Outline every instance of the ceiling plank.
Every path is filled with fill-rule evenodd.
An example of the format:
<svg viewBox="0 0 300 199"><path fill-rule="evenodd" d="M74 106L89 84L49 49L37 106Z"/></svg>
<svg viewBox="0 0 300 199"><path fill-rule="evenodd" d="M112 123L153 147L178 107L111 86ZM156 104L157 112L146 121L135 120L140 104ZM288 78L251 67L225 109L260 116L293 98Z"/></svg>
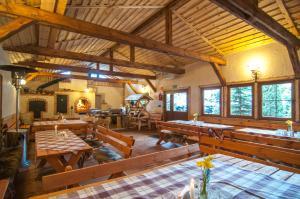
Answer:
<svg viewBox="0 0 300 199"><path fill-rule="evenodd" d="M111 64L124 67L135 68L144 69L148 70L164 72L178 74L182 74L186 71L184 69L161 66L149 64L134 62L118 59L112 59L102 56L98 56L81 53L72 52L68 51L58 50L36 46L26 45L27 46L8 47L2 48L5 50L16 52L32 54L37 55L49 56L52 57L69 59L74 60L84 61L97 63L101 63L110 65Z"/></svg>
<svg viewBox="0 0 300 199"><path fill-rule="evenodd" d="M156 87L155 87L149 79L145 79L145 80L151 88L153 91L154 92L156 93L157 91Z"/></svg>
<svg viewBox="0 0 300 199"><path fill-rule="evenodd" d="M100 78L92 78L88 76L78 75L66 75L54 73L47 73L43 72L39 73L38 71L37 76L45 76L56 77L63 78L74 79L89 80L97 82L101 82L118 83L131 83L138 84L139 82L135 80L116 79ZM36 73L31 73L34 74Z"/></svg>
<svg viewBox="0 0 300 199"><path fill-rule="evenodd" d="M175 15L176 16L187 26L198 36L205 42L210 46L216 50L220 55L224 55L224 53L215 45L210 41L201 33L189 22L180 14L176 11L173 11L173 12Z"/></svg>
<svg viewBox="0 0 300 199"><path fill-rule="evenodd" d="M298 29L297 29L295 24L290 15L290 13L289 13L283 0L276 0L277 4L285 18L288 23L291 27L291 31L292 31L294 35L298 36L300 35Z"/></svg>
<svg viewBox="0 0 300 199"><path fill-rule="evenodd" d="M17 33L34 23L34 21L33 20L22 17L17 17L19 18L14 19L11 21L1 26L0 27L0 43L7 39L13 35Z"/></svg>
<svg viewBox="0 0 300 199"><path fill-rule="evenodd" d="M22 61L24 62L19 62L15 64L20 65L26 66L35 67L43 69L56 70L62 70L74 72L83 73L93 73L97 74L114 76L125 77L142 79L148 78L146 79L156 79L156 76L146 75L129 73L112 71L102 70L85 68L85 67L72 66L68 65L63 65L47 63L36 62L28 61Z"/></svg>
<svg viewBox="0 0 300 199"><path fill-rule="evenodd" d="M222 73L220 66L218 64L214 63L210 62L212 63L210 63L214 70L222 86L226 86L226 80L223 74Z"/></svg>
<svg viewBox="0 0 300 199"><path fill-rule="evenodd" d="M210 62L214 62L220 64L226 64L226 61L224 59L214 56L199 53L165 44L152 40L143 38L139 36L121 31L79 20L69 17L49 12L31 7L10 3L6 5L0 5L0 12L2 13L25 17L47 24L56 28L63 29L69 31L91 36L107 40L113 41L146 49L174 55L193 59L203 61Z"/></svg>
<svg viewBox="0 0 300 199"><path fill-rule="evenodd" d="M259 30L287 46L296 46L300 47L300 40L294 35L286 29L280 24L262 10L253 5L249 1L239 0L210 0L224 9L243 20L254 27Z"/></svg>

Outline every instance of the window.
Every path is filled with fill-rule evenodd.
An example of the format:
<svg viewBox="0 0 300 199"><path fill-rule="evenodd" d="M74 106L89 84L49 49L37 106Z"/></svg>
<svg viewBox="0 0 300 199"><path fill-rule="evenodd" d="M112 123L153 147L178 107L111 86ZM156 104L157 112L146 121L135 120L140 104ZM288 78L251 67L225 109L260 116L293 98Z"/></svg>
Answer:
<svg viewBox="0 0 300 199"><path fill-rule="evenodd" d="M221 115L221 88L206 88L202 89L202 114L207 115Z"/></svg>
<svg viewBox="0 0 300 199"><path fill-rule="evenodd" d="M285 82L281 83L267 84L262 84L261 87L261 114L262 118L292 118L292 111L293 101L292 92L293 86L291 82Z"/></svg>
<svg viewBox="0 0 300 199"><path fill-rule="evenodd" d="M90 73L90 77L93 78L97 78L98 76L98 74L94 73Z"/></svg>
<svg viewBox="0 0 300 199"><path fill-rule="evenodd" d="M239 116L252 117L253 115L253 87L252 85L249 85L245 86L239 86L229 87L229 100L230 104L229 109L230 110L229 113L230 116Z"/></svg>
<svg viewBox="0 0 300 199"><path fill-rule="evenodd" d="M171 95L172 94L168 93L166 95L166 111L171 111Z"/></svg>
<svg viewBox="0 0 300 199"><path fill-rule="evenodd" d="M173 96L173 111L176 112L187 112L187 93L185 92L182 92L178 93L174 93Z"/></svg>
<svg viewBox="0 0 300 199"><path fill-rule="evenodd" d="M64 71L59 74L66 75L71 75L71 71Z"/></svg>

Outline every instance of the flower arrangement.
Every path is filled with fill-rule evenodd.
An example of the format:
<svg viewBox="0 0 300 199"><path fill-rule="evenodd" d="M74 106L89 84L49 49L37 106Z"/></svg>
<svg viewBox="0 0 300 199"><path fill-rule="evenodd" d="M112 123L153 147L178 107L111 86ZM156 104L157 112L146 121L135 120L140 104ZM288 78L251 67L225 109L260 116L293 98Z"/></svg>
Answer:
<svg viewBox="0 0 300 199"><path fill-rule="evenodd" d="M210 169L214 167L214 165L212 163L213 157L211 156L209 156L205 158L203 159L205 160L197 162L197 166L201 167L202 169L202 186L200 192L200 198L206 199L208 198L207 187L208 184L210 180Z"/></svg>
<svg viewBox="0 0 300 199"><path fill-rule="evenodd" d="M193 116L193 121L196 122L198 120L199 114L200 113L194 113Z"/></svg>
<svg viewBox="0 0 300 199"><path fill-rule="evenodd" d="M293 131L293 121L289 120L288 120L284 123L286 123L288 127L287 130L289 131Z"/></svg>

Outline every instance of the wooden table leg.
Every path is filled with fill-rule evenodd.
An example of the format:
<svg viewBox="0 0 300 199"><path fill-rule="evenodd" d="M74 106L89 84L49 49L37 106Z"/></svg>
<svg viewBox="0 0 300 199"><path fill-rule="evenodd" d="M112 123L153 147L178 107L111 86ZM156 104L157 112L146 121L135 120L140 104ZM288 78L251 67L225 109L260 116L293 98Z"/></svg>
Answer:
<svg viewBox="0 0 300 199"><path fill-rule="evenodd" d="M164 140L165 134L160 132L159 135L160 136L158 141L157 141L156 145L158 145Z"/></svg>
<svg viewBox="0 0 300 199"><path fill-rule="evenodd" d="M45 159L41 159L37 167L37 168L41 168L44 167L47 162L47 160Z"/></svg>
<svg viewBox="0 0 300 199"><path fill-rule="evenodd" d="M61 162L60 157L52 156L50 157L46 157L48 163L58 172L63 172L65 171L65 167L63 163Z"/></svg>
<svg viewBox="0 0 300 199"><path fill-rule="evenodd" d="M72 154L68 162L66 163L73 168L74 168L76 164L80 158L83 152L82 151L78 151L80 152L77 152L77 154L72 153Z"/></svg>

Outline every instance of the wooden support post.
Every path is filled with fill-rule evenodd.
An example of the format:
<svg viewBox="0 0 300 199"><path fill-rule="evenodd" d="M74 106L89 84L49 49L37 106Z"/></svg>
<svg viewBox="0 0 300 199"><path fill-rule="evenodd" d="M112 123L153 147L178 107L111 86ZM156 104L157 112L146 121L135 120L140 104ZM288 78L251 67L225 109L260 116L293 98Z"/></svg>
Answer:
<svg viewBox="0 0 300 199"><path fill-rule="evenodd" d="M130 46L130 62L135 62L135 47L134 46Z"/></svg>
<svg viewBox="0 0 300 199"><path fill-rule="evenodd" d="M0 27L0 43L15 34L32 24L33 24L34 21L33 20L21 17L17 18Z"/></svg>
<svg viewBox="0 0 300 199"><path fill-rule="evenodd" d="M95 69L100 70L100 64L98 63L96 63L96 67L98 67Z"/></svg>
<svg viewBox="0 0 300 199"><path fill-rule="evenodd" d="M300 64L299 57L297 52L297 48L295 47L287 46L287 48L290 60L292 64L295 76L295 78L300 78Z"/></svg>
<svg viewBox="0 0 300 199"><path fill-rule="evenodd" d="M153 91L153 92L157 92L157 89L156 88L149 79L145 79L146 81Z"/></svg>
<svg viewBox="0 0 300 199"><path fill-rule="evenodd" d="M165 12L165 43L171 45L172 45L172 11L169 9L168 8Z"/></svg>
<svg viewBox="0 0 300 199"><path fill-rule="evenodd" d="M219 65L215 63L210 63L214 70L222 86L225 86L226 85L226 81L225 78L222 73L221 69Z"/></svg>
<svg viewBox="0 0 300 199"><path fill-rule="evenodd" d="M109 56L112 61L114 56L113 54L114 54L112 49L110 47L110 51L108 52L110 52ZM109 66L109 70L112 71L113 71L113 66L112 62Z"/></svg>

